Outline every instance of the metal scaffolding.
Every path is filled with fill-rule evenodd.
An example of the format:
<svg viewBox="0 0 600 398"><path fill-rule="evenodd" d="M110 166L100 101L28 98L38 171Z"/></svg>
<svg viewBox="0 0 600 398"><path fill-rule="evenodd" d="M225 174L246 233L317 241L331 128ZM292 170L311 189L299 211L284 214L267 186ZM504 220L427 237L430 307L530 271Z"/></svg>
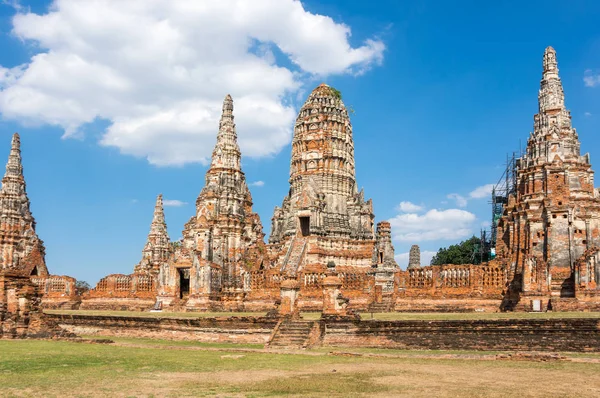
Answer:
<svg viewBox="0 0 600 398"><path fill-rule="evenodd" d="M494 259L496 245L498 224L503 212L504 205L508 204L509 197L516 194L517 178L517 161L519 158L516 152L513 152L511 156L507 156L506 166L502 175L492 190L492 196L491 200L492 210L491 233L490 240L490 259Z"/></svg>

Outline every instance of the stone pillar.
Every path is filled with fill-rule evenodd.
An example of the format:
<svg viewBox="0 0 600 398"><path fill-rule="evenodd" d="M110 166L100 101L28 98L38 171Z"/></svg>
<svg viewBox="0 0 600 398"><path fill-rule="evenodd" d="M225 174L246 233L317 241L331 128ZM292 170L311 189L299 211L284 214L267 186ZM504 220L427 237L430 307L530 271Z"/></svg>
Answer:
<svg viewBox="0 0 600 398"><path fill-rule="evenodd" d="M341 295L341 290L342 282L338 276L330 272L323 281L323 307L322 316L346 316L347 312L346 308L349 301Z"/></svg>
<svg viewBox="0 0 600 398"><path fill-rule="evenodd" d="M279 312L280 316L284 316L299 317L298 300L298 296L300 288L300 285L298 281L294 279L287 279L282 282L280 287L281 301Z"/></svg>

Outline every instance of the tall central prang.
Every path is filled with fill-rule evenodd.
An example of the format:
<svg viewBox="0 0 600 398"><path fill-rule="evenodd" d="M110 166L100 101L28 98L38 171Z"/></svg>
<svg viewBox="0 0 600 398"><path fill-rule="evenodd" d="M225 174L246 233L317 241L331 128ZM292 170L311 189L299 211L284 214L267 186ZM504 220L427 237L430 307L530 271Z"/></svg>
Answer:
<svg viewBox="0 0 600 398"><path fill-rule="evenodd" d="M290 189L281 206L275 208L269 241L271 250L276 256L276 262L282 271L293 274L305 267L318 268L337 266L348 266L369 269L379 262L394 267L393 250L383 250L386 256L379 256L375 247L376 241L372 200L365 201L363 192L358 190L355 175L354 148L351 125L347 110L343 103L339 92L324 83L313 90L300 110L295 124L290 167Z"/></svg>

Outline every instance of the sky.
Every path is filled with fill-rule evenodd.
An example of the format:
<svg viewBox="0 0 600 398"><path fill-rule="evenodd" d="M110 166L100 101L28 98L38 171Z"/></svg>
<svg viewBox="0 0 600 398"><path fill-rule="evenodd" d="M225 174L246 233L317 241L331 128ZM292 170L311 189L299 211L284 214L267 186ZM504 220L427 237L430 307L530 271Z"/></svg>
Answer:
<svg viewBox="0 0 600 398"><path fill-rule="evenodd" d="M157 193L163 193L169 234L173 240L180 239L183 226L195 212L195 200L203 185L209 157L215 142L221 103L226 94L232 94L243 167L267 237L273 210L287 194L292 132L296 114L311 90L323 81L341 91L353 124L357 183L373 201L376 221L390 220L398 264L405 269L411 244L420 245L424 265L439 248L455 244L488 227L491 218L490 189L503 172L507 155L524 146L533 126L544 48L555 47L567 104L580 137L582 153L591 152L592 166L600 147L600 27L600 3L596 1L512 1L494 2L466 1L254 0L193 1L189 0L60 0L54 1L0 0L0 159L9 154L11 134L20 132L27 189L40 238L45 241L47 266L52 274L69 275L92 284L110 273L131 273L141 254L148 232Z"/></svg>

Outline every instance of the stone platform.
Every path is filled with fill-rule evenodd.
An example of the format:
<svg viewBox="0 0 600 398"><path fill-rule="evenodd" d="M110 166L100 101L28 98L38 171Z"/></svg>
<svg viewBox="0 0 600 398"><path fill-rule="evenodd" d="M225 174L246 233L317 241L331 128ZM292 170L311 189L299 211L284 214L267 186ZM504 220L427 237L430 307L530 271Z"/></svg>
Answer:
<svg viewBox="0 0 600 398"><path fill-rule="evenodd" d="M600 352L600 318L584 318L530 319L462 320L409 320L394 321L322 319L313 322L319 328L318 337L310 346L336 346L411 349L475 350L573 352ZM154 318L113 316L48 314L48 317L70 332L89 335L140 337L180 340L193 340L205 342L217 342L266 344L278 323L278 318L256 317L179 318Z"/></svg>

